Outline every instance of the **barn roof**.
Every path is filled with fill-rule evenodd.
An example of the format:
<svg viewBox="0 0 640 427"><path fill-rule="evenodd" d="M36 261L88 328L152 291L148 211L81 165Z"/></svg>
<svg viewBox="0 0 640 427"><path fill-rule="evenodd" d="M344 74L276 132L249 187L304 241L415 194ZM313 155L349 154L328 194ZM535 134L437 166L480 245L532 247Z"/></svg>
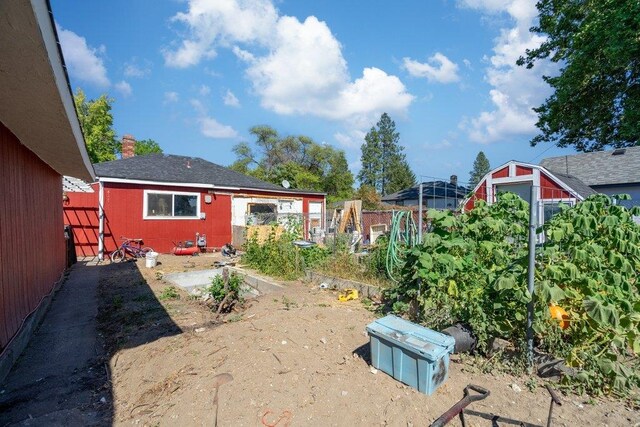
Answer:
<svg viewBox="0 0 640 427"><path fill-rule="evenodd" d="M589 186L636 183L640 183L640 146L617 149L617 150L594 152L547 158L541 161L541 165L554 173L560 173L569 174L576 177Z"/></svg>
<svg viewBox="0 0 640 427"><path fill-rule="evenodd" d="M261 190L275 192L324 194L321 192L308 190L288 189L248 176L230 169L197 157L162 154L150 154L94 164L96 175L100 178L112 178L136 181L149 181L163 183L205 184L215 187Z"/></svg>

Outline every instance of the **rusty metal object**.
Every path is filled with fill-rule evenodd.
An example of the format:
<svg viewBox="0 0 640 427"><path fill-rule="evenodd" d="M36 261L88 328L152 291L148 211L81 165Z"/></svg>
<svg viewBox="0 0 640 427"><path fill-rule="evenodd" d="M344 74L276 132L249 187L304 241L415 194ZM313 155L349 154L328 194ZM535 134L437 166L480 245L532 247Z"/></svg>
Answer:
<svg viewBox="0 0 640 427"><path fill-rule="evenodd" d="M552 413L554 405L554 404L560 406L562 405L562 403L555 391L553 390L549 384L546 384L546 388L548 391L551 397L551 401L549 411L547 425L547 427L551 427L552 417Z"/></svg>
<svg viewBox="0 0 640 427"><path fill-rule="evenodd" d="M432 423L430 427L441 427L445 425L459 414L463 427L466 425L464 419L463 411L467 406L473 402L479 401L484 399L490 395L490 391L477 385L469 384L464 390L464 397ZM470 390L471 390L479 394L470 394Z"/></svg>

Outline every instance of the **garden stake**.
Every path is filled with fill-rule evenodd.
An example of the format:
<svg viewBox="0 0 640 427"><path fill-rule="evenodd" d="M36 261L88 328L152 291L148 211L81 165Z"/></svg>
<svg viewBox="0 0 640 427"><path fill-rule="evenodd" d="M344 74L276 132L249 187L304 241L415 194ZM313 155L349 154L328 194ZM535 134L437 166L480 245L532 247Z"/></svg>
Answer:
<svg viewBox="0 0 640 427"><path fill-rule="evenodd" d="M550 405L548 418L547 427L551 427L552 417L552 413L554 405L555 404L559 406L563 405L561 401L555 392L551 387L550 385L546 384L546 387L551 397L551 401Z"/></svg>
<svg viewBox="0 0 640 427"><path fill-rule="evenodd" d="M441 427L445 425L457 415L460 414L461 423L463 427L466 427L463 413L465 408L471 403L473 402L482 400L489 396L490 391L477 385L469 384L464 390L464 397L454 405L430 425L430 427ZM470 395L468 390L472 390L480 394Z"/></svg>

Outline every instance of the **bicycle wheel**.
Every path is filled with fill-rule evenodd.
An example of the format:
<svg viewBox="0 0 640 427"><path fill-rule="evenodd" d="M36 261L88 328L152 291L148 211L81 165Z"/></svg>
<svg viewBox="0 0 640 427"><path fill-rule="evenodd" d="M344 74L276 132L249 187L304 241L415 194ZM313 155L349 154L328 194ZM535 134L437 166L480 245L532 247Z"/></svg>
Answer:
<svg viewBox="0 0 640 427"><path fill-rule="evenodd" d="M113 263L118 263L122 261L125 257L125 253L123 249L121 248L111 253L110 258Z"/></svg>

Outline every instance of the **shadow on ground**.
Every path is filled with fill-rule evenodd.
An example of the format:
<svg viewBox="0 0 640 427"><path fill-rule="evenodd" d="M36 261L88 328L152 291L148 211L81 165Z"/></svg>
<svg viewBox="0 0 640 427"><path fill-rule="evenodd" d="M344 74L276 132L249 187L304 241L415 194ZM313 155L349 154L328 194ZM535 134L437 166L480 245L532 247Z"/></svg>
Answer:
<svg viewBox="0 0 640 427"><path fill-rule="evenodd" d="M65 282L55 296L43 322L32 338L28 346L0 388L0 426L15 425L110 425L114 422L110 361L118 351L151 342L160 338L179 334L183 331L174 323L141 274L135 262L116 264L92 265L82 262L73 266Z"/></svg>

